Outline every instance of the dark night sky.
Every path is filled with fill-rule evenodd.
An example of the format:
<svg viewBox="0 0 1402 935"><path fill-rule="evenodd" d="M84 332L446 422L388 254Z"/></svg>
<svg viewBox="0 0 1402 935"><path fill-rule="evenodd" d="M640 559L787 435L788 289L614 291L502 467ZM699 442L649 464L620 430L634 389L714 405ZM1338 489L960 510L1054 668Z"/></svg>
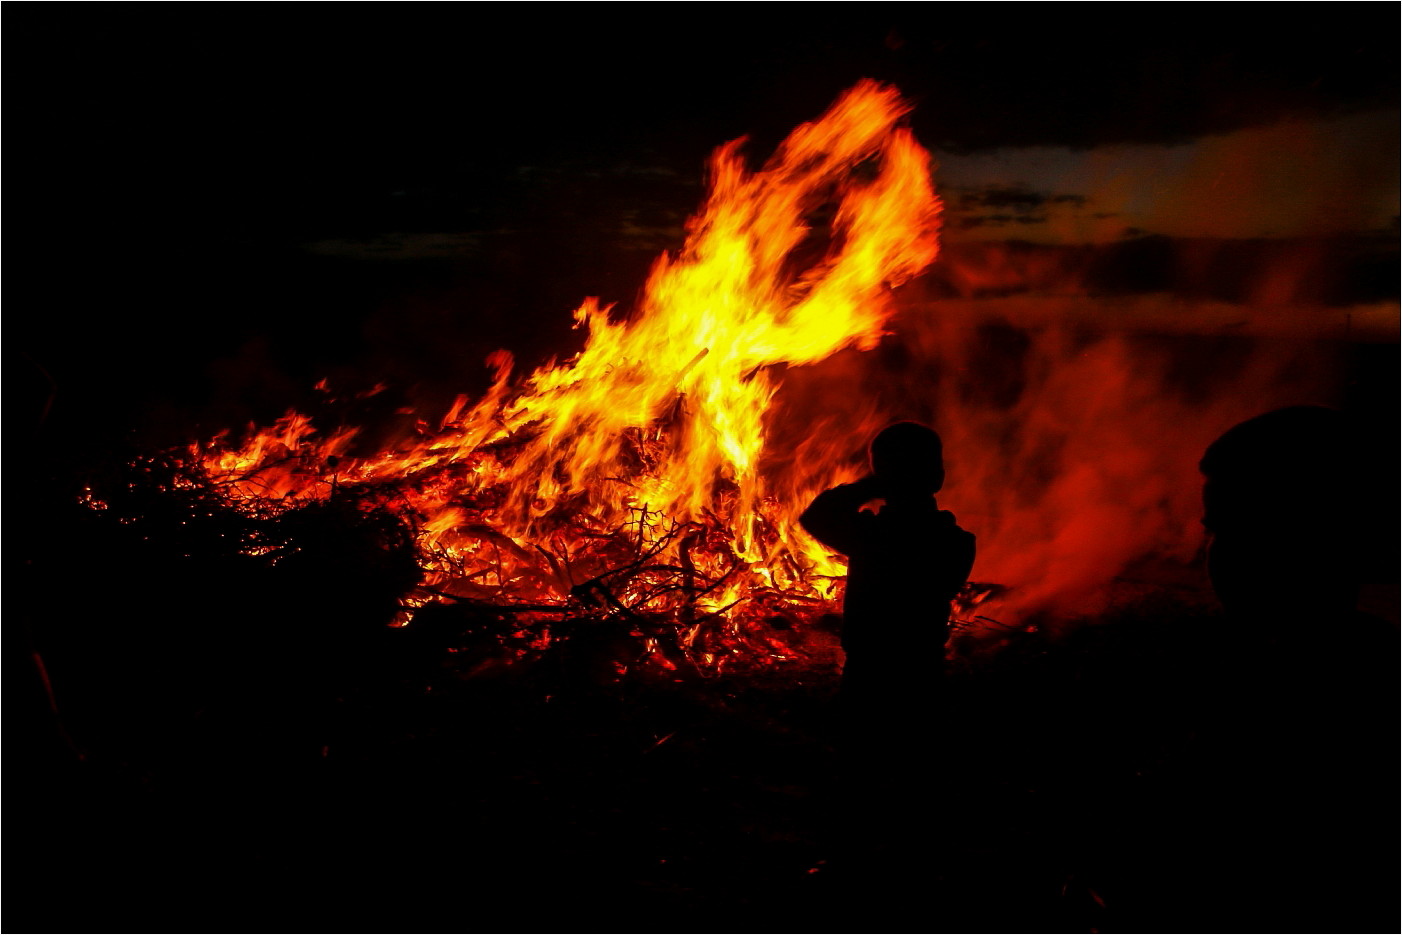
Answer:
<svg viewBox="0 0 1402 935"><path fill-rule="evenodd" d="M87 5L78 17L38 5L10 11L10 45L36 72L12 99L11 123L30 137L25 168L51 197L91 199L109 211L149 204L199 226L254 236L352 227L376 221L364 201L388 191L432 187L473 195L521 166L630 159L677 160L689 168L719 142L749 133L762 151L864 75L893 82L918 104L913 123L925 145L954 152L1034 144L1170 143L1279 119L1397 105L1396 11L1383 4L1292 4L1263 17L1256 5L1140 4L1092 14L1044 4L824 4L809 10L812 22L759 26L761 5L675 4L637 7L511 4L433 5L346 4L313 24L251 4ZM763 18L800 9L775 3Z"/></svg>
<svg viewBox="0 0 1402 935"><path fill-rule="evenodd" d="M10 266L27 299L11 303L11 341L58 386L53 418L179 424L276 415L318 378L364 368L398 383L441 382L458 370L479 381L482 356L503 344L531 356L569 349L568 312L586 294L627 301L654 256L698 202L703 162L714 145L747 133L760 154L863 76L894 82L915 104L916 135L955 171L1004 154L1055 146L1067 159L1124 143L1163 148L1290 119L1317 121L1396 111L1398 10L1391 4L1099 4L671 4L570 4L23 4L9 8ZM655 231L653 238L617 235L625 227Z"/></svg>

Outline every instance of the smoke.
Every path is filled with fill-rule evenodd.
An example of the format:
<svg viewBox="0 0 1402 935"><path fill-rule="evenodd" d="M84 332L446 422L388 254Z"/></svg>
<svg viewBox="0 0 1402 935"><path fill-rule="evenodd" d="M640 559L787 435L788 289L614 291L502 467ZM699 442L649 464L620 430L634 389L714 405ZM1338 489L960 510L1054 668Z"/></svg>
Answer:
<svg viewBox="0 0 1402 935"><path fill-rule="evenodd" d="M1114 318L1115 306L1087 297L1024 296L984 300L956 299L909 303L880 348L868 354L844 353L804 372L790 371L776 411L781 420L771 443L788 444L799 426L804 439L822 437L847 457L827 471L832 480L847 479L861 471L865 444L874 432L895 419L916 419L934 426L944 438L948 480L939 498L979 540L973 580L1005 586L1006 595L982 611L1000 621L1061 620L1095 614L1126 590L1129 576L1180 581L1197 560L1204 542L1197 463L1208 444L1232 425L1270 409L1294 403L1337 403L1341 384L1340 346L1313 334L1239 334L1207 327L1194 333L1180 325L1194 310L1166 297L1180 320L1179 334L1142 326L1169 314L1144 297L1123 305L1141 314Z"/></svg>

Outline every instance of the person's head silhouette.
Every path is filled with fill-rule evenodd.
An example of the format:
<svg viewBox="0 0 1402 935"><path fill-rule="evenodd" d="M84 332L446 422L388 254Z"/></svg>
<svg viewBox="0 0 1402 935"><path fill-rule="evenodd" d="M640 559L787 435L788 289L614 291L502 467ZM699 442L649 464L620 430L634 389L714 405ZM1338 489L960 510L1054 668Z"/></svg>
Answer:
<svg viewBox="0 0 1402 935"><path fill-rule="evenodd" d="M1352 610L1361 582L1361 517L1366 514L1366 472L1360 465L1352 424L1344 412L1320 406L1296 406L1270 411L1231 428L1208 448L1199 465L1205 479L1203 523L1213 536L1208 553L1208 571L1217 594L1229 614L1280 628L1291 622L1304 630Z"/></svg>
<svg viewBox="0 0 1402 935"><path fill-rule="evenodd" d="M887 492L900 496L926 496L934 494L942 488L945 477L940 436L932 429L919 423L906 421L895 424L879 432L870 444L870 457L872 472Z"/></svg>

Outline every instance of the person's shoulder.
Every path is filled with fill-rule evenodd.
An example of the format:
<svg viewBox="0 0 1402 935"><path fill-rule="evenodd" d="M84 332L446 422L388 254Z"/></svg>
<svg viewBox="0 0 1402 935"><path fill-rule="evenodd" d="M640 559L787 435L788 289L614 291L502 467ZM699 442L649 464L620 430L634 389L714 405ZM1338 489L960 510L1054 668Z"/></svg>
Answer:
<svg viewBox="0 0 1402 935"><path fill-rule="evenodd" d="M973 533L959 525L959 517L948 510L939 510L939 521L953 533L959 533L965 535L973 535Z"/></svg>
<svg viewBox="0 0 1402 935"><path fill-rule="evenodd" d="M939 517L942 523L951 534L965 537L970 540L975 538L974 534L964 529L958 525L957 519L951 511L945 510L939 510Z"/></svg>

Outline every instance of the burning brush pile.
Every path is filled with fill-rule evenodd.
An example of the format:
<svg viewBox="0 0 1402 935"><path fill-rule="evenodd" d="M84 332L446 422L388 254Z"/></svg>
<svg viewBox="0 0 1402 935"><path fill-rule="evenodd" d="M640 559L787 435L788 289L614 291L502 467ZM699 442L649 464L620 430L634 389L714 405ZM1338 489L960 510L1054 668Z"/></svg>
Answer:
<svg viewBox="0 0 1402 935"><path fill-rule="evenodd" d="M401 626L434 605L455 604L496 615L502 647L522 656L581 626L615 625L636 644L617 659L618 668L741 672L790 661L832 662L834 640L816 621L833 611L844 569L839 559L801 532L794 518L821 489L856 476L854 453L866 440L811 425L778 441L770 413L785 367L817 363L844 349L873 347L895 309L891 289L924 271L937 255L940 206L930 179L930 157L899 122L909 109L894 89L866 82L845 93L822 118L797 128L758 172L747 169L738 140L718 149L711 164L709 195L678 255L657 258L637 308L626 317L590 298L573 315L588 337L576 356L519 376L507 351L493 353L494 385L475 403L461 396L444 416L418 418L413 433L369 452L356 426L320 425L294 411L268 427L218 438L161 456L161 489L202 505L191 513L239 518L222 541L247 559L272 564L296 560L298 517L338 513L396 555L411 555L422 575L404 576L402 606L392 616ZM89 506L119 511L112 492L89 489Z"/></svg>

